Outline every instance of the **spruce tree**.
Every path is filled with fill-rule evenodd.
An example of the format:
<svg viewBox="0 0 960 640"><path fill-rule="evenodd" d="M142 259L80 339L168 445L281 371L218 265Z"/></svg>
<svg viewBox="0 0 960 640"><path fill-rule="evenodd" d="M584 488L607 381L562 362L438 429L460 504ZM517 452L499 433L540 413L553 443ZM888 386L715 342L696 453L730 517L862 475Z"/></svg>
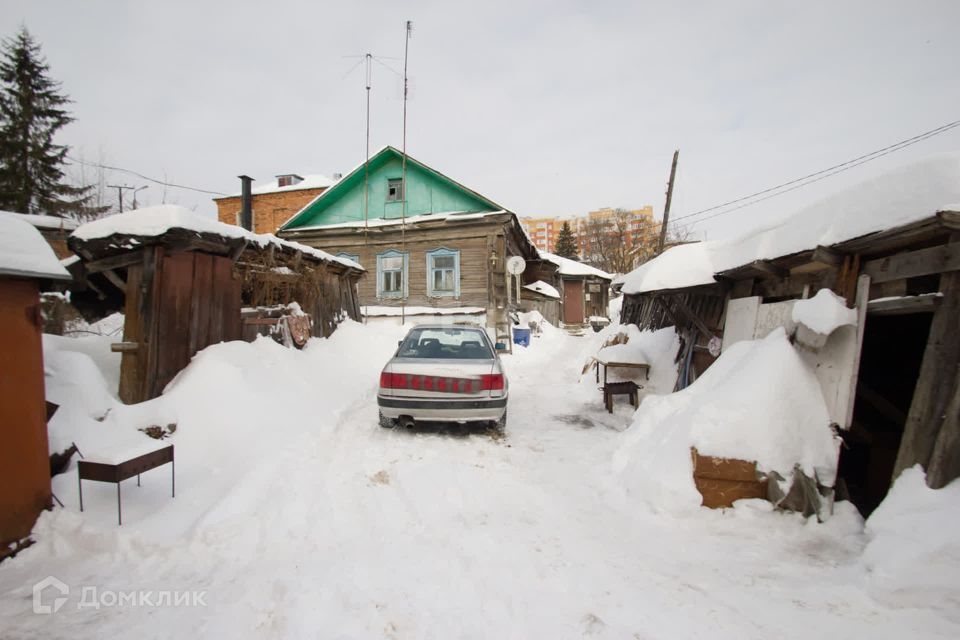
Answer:
<svg viewBox="0 0 960 640"><path fill-rule="evenodd" d="M69 147L53 143L55 134L73 119L65 108L71 101L61 92L60 83L48 77L49 66L41 53L40 48L24 26L12 39L4 39L0 53L0 208L22 213L38 213L61 216L72 214L91 214L89 205L91 186L73 186L65 183L63 167Z"/></svg>
<svg viewBox="0 0 960 640"><path fill-rule="evenodd" d="M562 226L557 239L557 243L555 249L555 254L559 256L575 260L579 260L577 248L576 240L570 227L569 222L565 221Z"/></svg>

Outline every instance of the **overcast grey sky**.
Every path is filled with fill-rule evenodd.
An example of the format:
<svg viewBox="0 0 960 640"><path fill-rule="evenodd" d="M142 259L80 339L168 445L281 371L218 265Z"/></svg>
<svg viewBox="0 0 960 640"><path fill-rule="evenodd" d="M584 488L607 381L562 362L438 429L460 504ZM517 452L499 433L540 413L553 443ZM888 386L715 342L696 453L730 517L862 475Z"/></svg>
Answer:
<svg viewBox="0 0 960 640"><path fill-rule="evenodd" d="M677 216L771 186L959 119L960 2L948 0L649 2L261 2L140 2L1 0L0 32L7 37L24 23L41 43L55 76L74 100L75 121L60 138L90 159L102 152L107 162L178 182L223 192L237 192L240 172L262 180L283 172L332 174L362 163L364 150L364 75L347 56L365 53L401 58L405 19L415 22L410 51L409 153L522 215L571 215L599 207L653 205L659 217L672 150L682 150L673 211ZM885 168L936 152L960 148L960 128L794 193L705 222L697 227L718 238L785 212ZM392 70L374 66L372 147L401 143L401 82ZM207 195L171 191L172 198L210 216L216 210ZM156 203L161 191L154 185L139 198Z"/></svg>

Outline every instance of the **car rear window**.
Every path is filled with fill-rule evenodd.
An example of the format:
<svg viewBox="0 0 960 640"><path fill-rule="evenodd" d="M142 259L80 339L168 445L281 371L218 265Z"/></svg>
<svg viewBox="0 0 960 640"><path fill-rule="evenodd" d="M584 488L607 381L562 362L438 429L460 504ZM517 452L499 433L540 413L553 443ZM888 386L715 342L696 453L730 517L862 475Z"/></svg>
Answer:
<svg viewBox="0 0 960 640"><path fill-rule="evenodd" d="M403 342L397 354L400 358L458 359L493 359L493 354L483 333L477 330L452 328L446 329L424 329L413 329Z"/></svg>

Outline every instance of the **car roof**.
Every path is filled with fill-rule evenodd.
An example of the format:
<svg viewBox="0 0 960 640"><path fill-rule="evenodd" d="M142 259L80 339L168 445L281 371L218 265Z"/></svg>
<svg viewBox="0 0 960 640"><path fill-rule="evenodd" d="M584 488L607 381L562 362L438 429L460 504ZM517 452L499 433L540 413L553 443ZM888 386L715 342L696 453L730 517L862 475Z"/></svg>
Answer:
<svg viewBox="0 0 960 640"><path fill-rule="evenodd" d="M420 324L411 328L411 332L415 330L425 329L448 330L465 330L485 332L484 328L473 325L461 325L439 324Z"/></svg>

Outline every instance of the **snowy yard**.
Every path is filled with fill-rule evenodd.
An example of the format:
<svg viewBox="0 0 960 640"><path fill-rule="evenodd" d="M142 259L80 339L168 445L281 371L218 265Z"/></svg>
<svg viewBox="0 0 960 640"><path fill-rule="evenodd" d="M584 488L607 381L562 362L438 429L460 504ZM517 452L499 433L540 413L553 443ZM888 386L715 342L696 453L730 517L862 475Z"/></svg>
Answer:
<svg viewBox="0 0 960 640"><path fill-rule="evenodd" d="M377 426L375 395L378 374L403 330L346 323L328 340L315 340L301 353L268 342L219 344L202 352L160 399L128 408L116 402L116 362L102 353L109 339L46 338L48 393L64 407L50 428L52 442L83 438L93 446L106 434L142 439L135 427L176 422L177 497L169 496L169 466L145 473L142 487L125 482L124 526L117 528L113 485L85 483L85 513L78 512L76 466L54 479L54 491L66 507L43 514L33 534L38 544L0 565L0 636L7 638L184 637L462 638L864 638L959 637L960 612L954 575L931 575L931 585L900 594L869 568L891 554L880 548L863 555L870 539L858 514L842 502L827 523L771 512L767 503L749 502L727 511L658 512L627 492L613 462L631 422L632 408L619 397L613 415L605 412L591 372L581 379L581 365L598 348L598 336L574 337L553 329L504 359L511 385L507 437L390 431ZM80 606L84 587L113 592L206 592L198 606ZM32 613L32 585L50 574L71 587L68 602L48 616Z"/></svg>

